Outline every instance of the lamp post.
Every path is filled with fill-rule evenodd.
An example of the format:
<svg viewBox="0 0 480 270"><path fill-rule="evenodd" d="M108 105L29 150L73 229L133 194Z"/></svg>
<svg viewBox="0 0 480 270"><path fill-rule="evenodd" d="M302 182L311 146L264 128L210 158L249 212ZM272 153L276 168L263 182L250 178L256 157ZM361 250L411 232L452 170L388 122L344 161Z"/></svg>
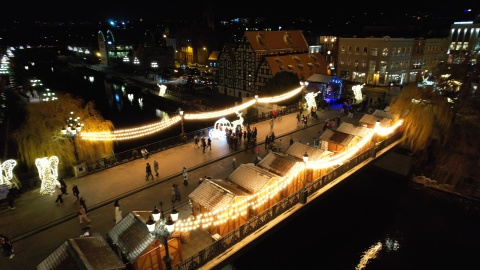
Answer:
<svg viewBox="0 0 480 270"><path fill-rule="evenodd" d="M75 142L76 137L81 131L82 128L84 124L80 123L80 117L73 118L73 110L70 114L71 115L67 120L67 126L62 128L61 132L63 136L68 138L71 139L74 147L74 151L75 159L77 163L79 162L79 158L77 149L76 140Z"/></svg>
<svg viewBox="0 0 480 270"><path fill-rule="evenodd" d="M304 170L304 174L303 183L300 196L300 203L302 204L306 204L307 200L306 182L307 172L307 165L309 157L306 151L304 155L303 154L303 159L305 167Z"/></svg>
<svg viewBox="0 0 480 270"><path fill-rule="evenodd" d="M181 118L181 135L183 139L184 134L185 136L184 127L184 111L182 110L179 111Z"/></svg>
<svg viewBox="0 0 480 270"><path fill-rule="evenodd" d="M147 228L152 235L161 241L165 248L166 255L163 259L166 265L166 270L172 270L172 259L169 252L168 239L171 235L174 230L174 222L171 215L169 217L165 222L165 218L160 218L160 211L155 207L146 223ZM159 219L155 221L155 218ZM158 222L158 227L157 225Z"/></svg>

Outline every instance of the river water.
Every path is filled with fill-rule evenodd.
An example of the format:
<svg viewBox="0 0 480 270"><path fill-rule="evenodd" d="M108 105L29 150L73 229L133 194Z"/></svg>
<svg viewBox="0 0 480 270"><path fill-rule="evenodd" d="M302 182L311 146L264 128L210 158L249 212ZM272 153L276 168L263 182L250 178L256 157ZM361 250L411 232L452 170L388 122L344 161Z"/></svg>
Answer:
<svg viewBox="0 0 480 270"><path fill-rule="evenodd" d="M112 121L116 129L132 128L160 121L173 115L178 115L177 108L167 107L161 107L148 95L141 91L146 88L132 84L125 84L124 82L106 77L106 75L97 71L85 68L72 71L72 69L64 68L48 63L38 64L30 68L29 75L42 80L45 87L49 88L54 92L68 92L83 99L85 101L94 101L95 107L100 113L104 119ZM178 124L162 131L151 135L128 141L120 141L115 144L115 152L121 152L180 135L182 125ZM185 121L183 130L187 133L202 129L206 127L213 126L214 121L192 122Z"/></svg>
<svg viewBox="0 0 480 270"><path fill-rule="evenodd" d="M405 179L385 172L375 167L369 167L351 177L347 182L305 208L301 215L297 215L282 223L277 230L248 249L238 253L231 259L231 266L236 269L380 269L409 269L442 269L469 270L480 269L480 217L476 214L468 212L425 194L419 186L408 184ZM94 100L97 108L105 119L111 120L117 128L129 127L154 122L175 112L156 107L136 88L122 88L122 84L107 80L97 73L74 74L49 67L39 67L31 72L44 81L44 84L53 89L70 92L80 96L87 100ZM178 125L159 134L131 142L116 145L116 152L129 149L152 142L178 135L182 128ZM186 122L185 131L192 131L209 126L205 122L198 126L190 126ZM143 97L143 106L138 102ZM129 94L133 95L132 102L129 98Z"/></svg>

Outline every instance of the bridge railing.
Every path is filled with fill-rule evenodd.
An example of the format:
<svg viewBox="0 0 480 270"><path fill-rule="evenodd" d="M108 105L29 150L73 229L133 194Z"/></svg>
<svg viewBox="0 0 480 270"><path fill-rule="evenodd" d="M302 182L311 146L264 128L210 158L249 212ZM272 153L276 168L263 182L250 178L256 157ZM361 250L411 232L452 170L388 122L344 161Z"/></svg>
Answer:
<svg viewBox="0 0 480 270"><path fill-rule="evenodd" d="M209 131L214 128L213 126L187 133L186 133L184 137L178 136L162 140L136 148L117 153L113 155L102 158L98 160L89 161L85 162L86 168L86 173L88 174L96 172L131 161L141 158L143 158L140 152L142 148L146 149L152 154L163 151L182 144L192 142L195 135L200 136L209 136ZM256 116L244 117L244 122L252 124L267 120L273 118L273 111L268 112L262 112ZM298 105L289 106L279 112L280 115L285 115L298 112Z"/></svg>
<svg viewBox="0 0 480 270"><path fill-rule="evenodd" d="M299 203L302 195L301 189L275 204L258 215L249 219L246 223L233 230L201 251L175 265L175 269L182 270L197 269L206 264L229 249L236 244L268 223L289 210ZM401 132L397 132L386 138L370 148L358 154L321 177L306 185L307 195L311 195L335 180L366 160L375 157L372 153L378 151L399 140L401 136Z"/></svg>

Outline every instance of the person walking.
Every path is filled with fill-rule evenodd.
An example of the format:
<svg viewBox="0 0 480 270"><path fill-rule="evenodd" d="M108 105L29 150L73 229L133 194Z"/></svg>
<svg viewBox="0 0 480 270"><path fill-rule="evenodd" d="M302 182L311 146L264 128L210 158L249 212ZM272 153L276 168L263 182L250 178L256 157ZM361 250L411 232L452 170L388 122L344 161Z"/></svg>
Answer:
<svg viewBox="0 0 480 270"><path fill-rule="evenodd" d="M199 138L196 134L194 137L194 148L200 148L199 143Z"/></svg>
<svg viewBox="0 0 480 270"><path fill-rule="evenodd" d="M202 136L201 139L201 143L203 151L204 154L207 146L205 137Z"/></svg>
<svg viewBox="0 0 480 270"><path fill-rule="evenodd" d="M294 142L293 137L290 137L290 142L289 140L290 145L293 145Z"/></svg>
<svg viewBox="0 0 480 270"><path fill-rule="evenodd" d="M69 196L69 194L67 192L67 186L64 180L62 179L64 178L60 178L59 182L60 182L61 187L62 195L65 195L65 198Z"/></svg>
<svg viewBox="0 0 480 270"><path fill-rule="evenodd" d="M59 204L57 203L60 203L58 202L63 203L63 197L62 199L63 194L61 188L61 186L60 185L56 185L55 190L55 194L56 192L57 197L55 201L55 203Z"/></svg>
<svg viewBox="0 0 480 270"><path fill-rule="evenodd" d="M157 175L154 175L158 177L159 175L158 171L159 169L159 165L157 161L155 159L154 161L154 170L156 174Z"/></svg>
<svg viewBox="0 0 480 270"><path fill-rule="evenodd" d="M86 200L82 197L81 196L79 201L80 205L82 205L86 212L88 213L88 209L86 205Z"/></svg>
<svg viewBox="0 0 480 270"><path fill-rule="evenodd" d="M119 204L119 200L115 200L114 202L114 206L115 220L114 220L116 225L123 217L122 216L122 210L120 208Z"/></svg>
<svg viewBox="0 0 480 270"><path fill-rule="evenodd" d="M146 175L145 177L147 182L151 176L152 180L155 178L153 177L155 176L153 176L151 167L149 163L147 161L146 166Z"/></svg>
<svg viewBox="0 0 480 270"><path fill-rule="evenodd" d="M86 221L86 223L90 223L92 221L88 218L87 213L87 212L83 205L80 204L79 208L78 209L79 223L82 224L83 224L83 221Z"/></svg>
<svg viewBox="0 0 480 270"><path fill-rule="evenodd" d="M14 196L13 192L11 188L7 194L7 199L8 205L11 210L15 209L14 204L14 200L15 194Z"/></svg>
<svg viewBox="0 0 480 270"><path fill-rule="evenodd" d="M176 201L176 184L173 184L172 186L171 193L171 197L172 195L171 200L172 203Z"/></svg>
<svg viewBox="0 0 480 270"><path fill-rule="evenodd" d="M188 172L186 168L187 167L183 167L182 171L183 181L184 186L188 186Z"/></svg>
<svg viewBox="0 0 480 270"><path fill-rule="evenodd" d="M174 188L175 196L175 201L177 201L177 199L180 203L181 199L181 195L179 187L179 185L175 184Z"/></svg>
<svg viewBox="0 0 480 270"><path fill-rule="evenodd" d="M211 139L212 138L208 137L207 142L207 149L208 147L211 151L212 150L211 147Z"/></svg>
<svg viewBox="0 0 480 270"><path fill-rule="evenodd" d="M232 161L232 167L234 171L237 167L237 163L236 158L233 158Z"/></svg>
<svg viewBox="0 0 480 270"><path fill-rule="evenodd" d="M8 237L1 234L0 235L0 243L2 246L3 251L3 255L6 257L9 257L9 259L12 259L15 255L13 247L13 243L11 241Z"/></svg>
<svg viewBox="0 0 480 270"><path fill-rule="evenodd" d="M79 199L79 194L80 192L77 185L73 185L72 190L73 195L77 198L78 201Z"/></svg>

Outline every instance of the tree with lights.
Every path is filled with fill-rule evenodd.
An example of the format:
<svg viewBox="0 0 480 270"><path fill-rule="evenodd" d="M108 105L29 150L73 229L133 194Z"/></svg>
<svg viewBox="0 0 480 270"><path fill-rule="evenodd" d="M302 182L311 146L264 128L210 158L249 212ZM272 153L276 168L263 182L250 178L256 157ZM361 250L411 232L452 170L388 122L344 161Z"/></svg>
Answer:
<svg viewBox="0 0 480 270"><path fill-rule="evenodd" d="M404 128L403 141L405 146L411 150L416 157L416 162L414 166L414 172L427 176L440 184L444 184L465 195L472 195L472 191L480 187L480 172L477 168L480 157L480 144L478 140L480 133L480 91L474 91L471 79L461 86L457 99L451 99L446 95L430 86L423 89L417 88L404 88L396 99L391 104L391 113L397 114L404 119Z"/></svg>
<svg viewBox="0 0 480 270"><path fill-rule="evenodd" d="M61 131L67 124L67 120L71 112L74 112L76 116L80 117L82 124L82 132L99 132L112 131L114 127L112 122L103 119L99 112L95 110L93 101L86 103L81 99L66 93L58 96L58 100L38 103L30 103L26 105L26 114L24 124L12 134L13 139L17 145L21 162L30 170L34 170L36 166L35 162L37 158L48 156L56 156L60 159L59 168L59 173L69 175L72 173L72 166L77 163L75 152L78 152L79 162L86 160L96 160L104 157L113 155L113 141L96 141L82 140L81 134L73 138L63 137Z"/></svg>

